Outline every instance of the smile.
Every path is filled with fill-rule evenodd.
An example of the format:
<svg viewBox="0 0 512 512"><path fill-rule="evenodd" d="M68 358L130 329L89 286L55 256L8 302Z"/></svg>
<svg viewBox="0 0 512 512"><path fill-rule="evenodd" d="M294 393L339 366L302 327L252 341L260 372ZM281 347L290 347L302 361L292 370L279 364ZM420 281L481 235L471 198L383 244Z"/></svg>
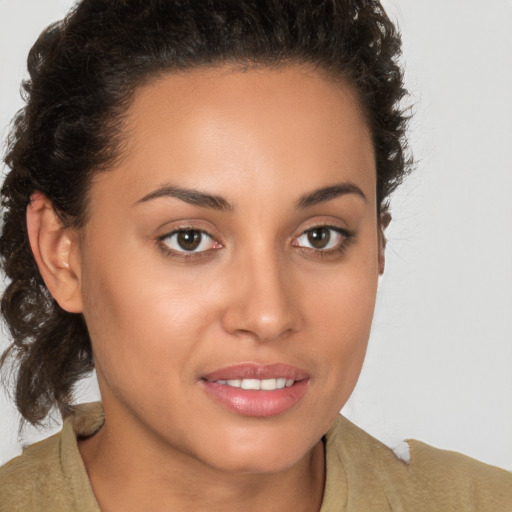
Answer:
<svg viewBox="0 0 512 512"><path fill-rule="evenodd" d="M279 415L299 404L309 388L310 377L307 372L291 365L281 364L262 365L253 363L243 363L236 365L216 370L205 375L201 379L201 383L204 390L214 403L238 415L254 417L271 417Z"/></svg>
<svg viewBox="0 0 512 512"><path fill-rule="evenodd" d="M292 386L295 382L294 379L288 379L284 377L279 378L263 379L245 379L217 380L216 383L246 390L257 390L272 391L277 389L281 389Z"/></svg>

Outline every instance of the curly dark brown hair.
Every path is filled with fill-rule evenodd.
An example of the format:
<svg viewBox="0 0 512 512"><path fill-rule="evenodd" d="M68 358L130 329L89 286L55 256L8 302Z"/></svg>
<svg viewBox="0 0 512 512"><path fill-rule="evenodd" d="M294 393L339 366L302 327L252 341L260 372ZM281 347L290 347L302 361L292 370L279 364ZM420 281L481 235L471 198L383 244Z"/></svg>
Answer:
<svg viewBox="0 0 512 512"><path fill-rule="evenodd" d="M120 152L120 126L135 89L162 73L228 63L245 66L278 66L290 63L306 63L352 85L358 95L372 133L377 165L377 204L381 213L386 209L388 195L399 185L410 167L405 137L407 118L400 104L406 93L398 61L401 45L399 34L379 2L367 0L83 0L62 20L48 27L39 37L28 56L29 79L23 83L26 105L15 117L9 138L5 162L10 169L1 191L4 219L0 240L0 258L10 283L4 293L1 308L14 340L0 360L0 366L5 368L10 360L15 377L15 402L23 418L33 424L40 424L55 406L64 416L70 410L74 385L94 368L94 363L87 327L82 315L65 312L51 296L40 274L29 245L26 226L26 209L33 191L40 191L48 197L63 224L79 228L86 222L87 192L93 173L107 171Z"/></svg>

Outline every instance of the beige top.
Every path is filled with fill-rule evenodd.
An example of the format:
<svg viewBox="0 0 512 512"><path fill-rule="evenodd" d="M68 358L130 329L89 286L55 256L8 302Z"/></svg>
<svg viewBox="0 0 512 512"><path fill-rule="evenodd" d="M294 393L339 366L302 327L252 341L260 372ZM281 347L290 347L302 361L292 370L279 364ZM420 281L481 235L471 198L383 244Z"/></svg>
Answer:
<svg viewBox="0 0 512 512"><path fill-rule="evenodd" d="M503 512L512 511L512 474L456 453L436 449L417 441L409 441L411 456L409 465L397 458L391 450L340 415L326 436L326 458L327 478L321 512L362 511L366 512L403 511L425 512L462 511ZM61 432L26 449L23 454L0 468L0 512L100 512L77 447L76 436L90 436L100 428L104 420L101 403L79 405L76 414L66 420Z"/></svg>

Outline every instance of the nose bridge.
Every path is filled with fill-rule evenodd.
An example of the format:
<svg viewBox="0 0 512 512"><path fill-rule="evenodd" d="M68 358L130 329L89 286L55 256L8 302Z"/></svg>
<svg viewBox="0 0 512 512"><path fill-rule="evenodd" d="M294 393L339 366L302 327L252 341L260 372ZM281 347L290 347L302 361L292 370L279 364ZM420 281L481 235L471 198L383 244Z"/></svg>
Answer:
<svg viewBox="0 0 512 512"><path fill-rule="evenodd" d="M299 328L300 316L285 262L283 256L274 248L268 247L264 248L260 246L259 250L245 252L237 257L236 268L232 286L234 287L232 299L225 312L224 319L226 330L232 333L250 334L260 340L275 339Z"/></svg>

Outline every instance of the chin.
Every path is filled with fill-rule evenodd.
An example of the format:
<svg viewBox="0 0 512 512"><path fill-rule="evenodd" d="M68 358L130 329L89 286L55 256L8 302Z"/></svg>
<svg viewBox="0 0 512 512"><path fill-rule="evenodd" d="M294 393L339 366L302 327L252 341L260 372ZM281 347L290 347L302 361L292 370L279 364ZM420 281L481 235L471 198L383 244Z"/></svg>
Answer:
<svg viewBox="0 0 512 512"><path fill-rule="evenodd" d="M283 472L292 467L304 457L305 453L290 454L289 452L280 451L275 454L260 451L249 457L242 454L233 454L230 456L225 456L215 461L215 469L228 473L241 474L273 474Z"/></svg>
<svg viewBox="0 0 512 512"><path fill-rule="evenodd" d="M299 433L281 432L275 437L268 432L264 433L260 431L253 434L247 432L242 438L226 432L224 439L230 442L219 442L214 444L213 438L211 446L216 448L204 454L203 460L209 466L228 473L253 474L277 473L289 469L309 454L311 450L319 440L317 439L312 440L301 437Z"/></svg>

